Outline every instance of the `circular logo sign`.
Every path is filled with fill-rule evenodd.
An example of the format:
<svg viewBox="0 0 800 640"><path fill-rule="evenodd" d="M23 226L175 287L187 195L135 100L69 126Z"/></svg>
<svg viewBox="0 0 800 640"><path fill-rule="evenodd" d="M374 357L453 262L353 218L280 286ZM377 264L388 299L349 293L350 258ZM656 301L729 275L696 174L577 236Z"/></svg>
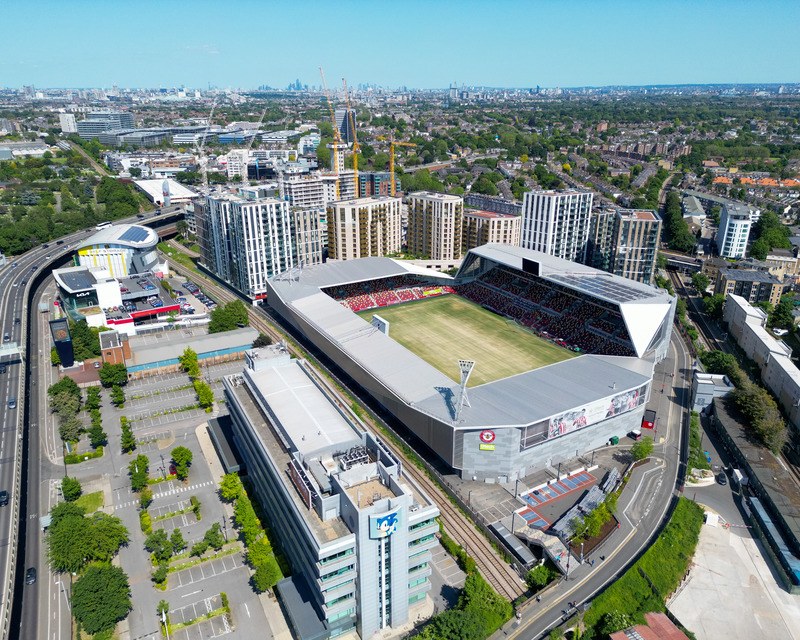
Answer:
<svg viewBox="0 0 800 640"><path fill-rule="evenodd" d="M480 433L480 440L485 443L493 443L495 439L495 432L487 430Z"/></svg>

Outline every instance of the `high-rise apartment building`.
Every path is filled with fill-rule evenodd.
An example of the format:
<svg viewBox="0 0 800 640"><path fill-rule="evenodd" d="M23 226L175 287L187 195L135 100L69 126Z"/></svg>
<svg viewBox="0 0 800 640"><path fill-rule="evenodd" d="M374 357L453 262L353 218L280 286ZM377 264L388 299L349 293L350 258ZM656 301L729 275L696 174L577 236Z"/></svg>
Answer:
<svg viewBox="0 0 800 640"><path fill-rule="evenodd" d="M291 212L293 220L297 261L300 266L307 266L321 263L325 244L324 231L320 208L305 209L293 208Z"/></svg>
<svg viewBox="0 0 800 640"><path fill-rule="evenodd" d="M461 254L465 255L469 250L490 243L499 243L519 246L521 231L521 216L469 209L465 209L462 218L462 249Z"/></svg>
<svg viewBox="0 0 800 640"><path fill-rule="evenodd" d="M341 199L349 199L355 197L355 185L352 170L346 170L338 176L332 173L296 174L281 172L278 179L279 193L281 198L288 201L294 207L324 209L328 203ZM339 188L339 193L337 198L337 181Z"/></svg>
<svg viewBox="0 0 800 640"><path fill-rule="evenodd" d="M59 120L62 133L68 134L69 133L76 133L78 132L76 120L74 114L70 113L59 113Z"/></svg>
<svg viewBox="0 0 800 640"><path fill-rule="evenodd" d="M426 256L433 260L452 260L460 258L462 247L462 227L463 199L459 196L429 191L411 192L407 197L408 207L408 223L407 238L408 252L415 255Z"/></svg>
<svg viewBox="0 0 800 640"><path fill-rule="evenodd" d="M654 274L662 221L654 210L636 210L614 209L592 214L589 242L585 264L611 273L647 284L651 284Z"/></svg>
<svg viewBox="0 0 800 640"><path fill-rule="evenodd" d="M254 299L266 297L266 279L298 265L294 225L288 202L272 198L251 200L228 194L211 194L205 198L205 206L194 208L202 259L206 267L219 277L244 294Z"/></svg>
<svg viewBox="0 0 800 640"><path fill-rule="evenodd" d="M585 260L589 233L591 212L594 194L590 191L569 190L529 191L524 194L522 213L522 222L521 247L536 250L564 259L580 262Z"/></svg>
<svg viewBox="0 0 800 640"><path fill-rule="evenodd" d="M751 225L751 210L746 206L733 202L726 202L723 206L721 211L719 229L716 239L716 244L720 257L736 259L745 256Z"/></svg>
<svg viewBox="0 0 800 640"><path fill-rule="evenodd" d="M397 629L416 617L431 588L431 551L437 544L439 509L409 476L378 436L364 430L339 409L336 402L303 360L293 359L278 346L247 351L244 371L222 378L234 435L256 494L292 568L292 575L277 584L283 608L298 640L327 640L354 630L362 639L393 636L391 628Z"/></svg>
<svg viewBox="0 0 800 640"><path fill-rule="evenodd" d="M356 199L342 200L328 204L326 213L328 237L327 242L329 258L343 260L367 257L380 257L400 250L402 243L402 207L401 198L388 196L371 196Z"/></svg>

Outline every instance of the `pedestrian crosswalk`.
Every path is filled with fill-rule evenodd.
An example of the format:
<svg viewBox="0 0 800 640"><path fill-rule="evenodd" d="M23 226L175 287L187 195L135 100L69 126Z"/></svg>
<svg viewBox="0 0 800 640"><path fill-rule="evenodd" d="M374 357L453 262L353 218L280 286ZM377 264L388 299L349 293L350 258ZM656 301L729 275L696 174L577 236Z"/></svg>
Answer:
<svg viewBox="0 0 800 640"><path fill-rule="evenodd" d="M187 486L174 486L174 482L166 483L166 486L152 485L151 489L155 498L170 496L192 491L215 484L213 481L208 481L197 483ZM122 502L115 502L114 507L118 509L126 508L139 505L139 498Z"/></svg>

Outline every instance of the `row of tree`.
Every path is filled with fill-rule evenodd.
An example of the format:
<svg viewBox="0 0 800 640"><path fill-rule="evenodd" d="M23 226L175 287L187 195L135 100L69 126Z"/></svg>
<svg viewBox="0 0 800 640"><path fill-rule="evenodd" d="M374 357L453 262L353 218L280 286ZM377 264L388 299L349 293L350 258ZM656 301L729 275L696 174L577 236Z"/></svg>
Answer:
<svg viewBox="0 0 800 640"><path fill-rule="evenodd" d="M691 253L695 246L696 242L696 238L689 230L688 225L683 216L679 197L677 192L671 191L666 195L664 215L664 225L669 241L668 241L670 249L685 253Z"/></svg>

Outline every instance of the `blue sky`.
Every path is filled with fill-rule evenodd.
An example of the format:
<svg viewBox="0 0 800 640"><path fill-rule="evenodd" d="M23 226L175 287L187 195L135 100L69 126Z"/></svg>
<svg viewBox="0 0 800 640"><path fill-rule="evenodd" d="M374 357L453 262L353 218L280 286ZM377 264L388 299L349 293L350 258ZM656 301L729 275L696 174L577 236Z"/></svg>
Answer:
<svg viewBox="0 0 800 640"><path fill-rule="evenodd" d="M800 38L795 34L800 20L800 0L531 0L527 1L415 0L398 2L346 0L324 2L223 0L209 1L97 0L0 0L3 45L0 51L0 86L95 87L215 86L251 88L263 84L283 88L297 78L309 85L321 84L317 67L322 65L332 86L345 76L349 84L370 83L390 87L444 88L451 83L508 87L608 85L799 82Z"/></svg>

